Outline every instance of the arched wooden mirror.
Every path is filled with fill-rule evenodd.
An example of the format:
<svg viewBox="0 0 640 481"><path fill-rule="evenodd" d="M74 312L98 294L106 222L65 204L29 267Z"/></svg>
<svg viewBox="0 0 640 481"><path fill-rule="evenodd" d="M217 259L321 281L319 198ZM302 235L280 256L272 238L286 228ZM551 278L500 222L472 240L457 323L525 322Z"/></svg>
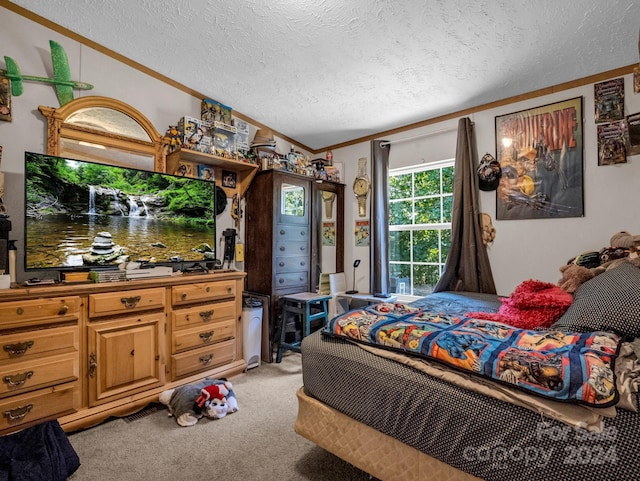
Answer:
<svg viewBox="0 0 640 481"><path fill-rule="evenodd" d="M112 98L96 96L89 96L76 99L58 108L40 106L39 110L48 120L48 132L47 153L51 155L136 168L161 172L165 172L165 139L144 115L130 105Z"/></svg>

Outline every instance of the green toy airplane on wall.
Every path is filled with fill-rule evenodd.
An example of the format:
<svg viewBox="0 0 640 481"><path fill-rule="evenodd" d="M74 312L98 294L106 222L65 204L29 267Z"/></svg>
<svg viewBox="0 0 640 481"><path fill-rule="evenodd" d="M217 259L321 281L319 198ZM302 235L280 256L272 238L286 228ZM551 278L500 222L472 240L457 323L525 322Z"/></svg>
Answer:
<svg viewBox="0 0 640 481"><path fill-rule="evenodd" d="M20 96L23 92L23 80L53 84L55 88L60 107L74 99L73 90L78 89L89 90L93 89L93 85L82 82L72 81L67 56L62 46L56 42L50 40L51 55L53 66L54 77L50 78L22 75L17 64L12 58L5 56L6 70L0 70L0 75L9 79L11 83L11 92L13 96Z"/></svg>

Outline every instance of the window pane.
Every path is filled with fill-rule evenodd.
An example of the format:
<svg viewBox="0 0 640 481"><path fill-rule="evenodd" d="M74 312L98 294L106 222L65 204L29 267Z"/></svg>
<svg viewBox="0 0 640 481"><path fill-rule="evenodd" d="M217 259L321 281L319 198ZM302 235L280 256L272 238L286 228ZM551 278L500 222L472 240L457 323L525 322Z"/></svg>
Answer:
<svg viewBox="0 0 640 481"><path fill-rule="evenodd" d="M438 230L423 230L421 231L414 231L413 244L413 262L440 262L438 240Z"/></svg>
<svg viewBox="0 0 640 481"><path fill-rule="evenodd" d="M389 177L389 199L401 199L408 198L412 197L411 186L412 173L395 176Z"/></svg>
<svg viewBox="0 0 640 481"><path fill-rule="evenodd" d="M406 201L395 201L389 203L389 219L390 225L404 225L412 223L411 202L410 200Z"/></svg>
<svg viewBox="0 0 640 481"><path fill-rule="evenodd" d="M443 222L448 223L452 222L453 199L453 195L443 196Z"/></svg>
<svg viewBox="0 0 640 481"><path fill-rule="evenodd" d="M413 295L420 296L431 294L440 276L439 266L425 265L414 265L413 272Z"/></svg>
<svg viewBox="0 0 640 481"><path fill-rule="evenodd" d="M410 294L410 288L411 284L410 277L411 268L410 264L390 264L389 268L390 274L390 292L398 294Z"/></svg>
<svg viewBox="0 0 640 481"><path fill-rule="evenodd" d="M440 198L430 198L426 199L417 200L415 204L416 213L416 217L415 224L436 223L441 223L441 213Z"/></svg>
<svg viewBox="0 0 640 481"><path fill-rule="evenodd" d="M415 174L415 196L436 195L440 195L440 169L435 169L416 173Z"/></svg>
<svg viewBox="0 0 640 481"><path fill-rule="evenodd" d="M442 176L443 180L442 181L443 193L453 193L454 177L454 167L452 166L442 168Z"/></svg>
<svg viewBox="0 0 640 481"><path fill-rule="evenodd" d="M390 261L410 261L410 256L411 240L409 231L393 231L389 233L389 239Z"/></svg>

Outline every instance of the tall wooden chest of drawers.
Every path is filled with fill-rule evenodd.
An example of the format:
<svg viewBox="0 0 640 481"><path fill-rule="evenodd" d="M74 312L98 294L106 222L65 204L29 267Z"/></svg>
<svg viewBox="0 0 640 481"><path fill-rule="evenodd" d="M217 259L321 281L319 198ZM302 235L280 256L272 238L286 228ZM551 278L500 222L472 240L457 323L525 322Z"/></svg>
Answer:
<svg viewBox="0 0 640 481"><path fill-rule="evenodd" d="M270 296L271 302L269 313L269 345L271 350L280 311L279 300L281 296L294 293L316 291L321 269L322 238L323 232L322 219L325 206L321 193L329 192L334 194L333 214L331 220L335 234L330 272L341 272L343 268L343 252L344 236L343 221L344 185L339 183L317 180L307 176L276 170L268 170L257 173L246 196L246 242L245 265L247 273L247 291ZM262 360L269 361L271 356L265 358L263 351Z"/></svg>

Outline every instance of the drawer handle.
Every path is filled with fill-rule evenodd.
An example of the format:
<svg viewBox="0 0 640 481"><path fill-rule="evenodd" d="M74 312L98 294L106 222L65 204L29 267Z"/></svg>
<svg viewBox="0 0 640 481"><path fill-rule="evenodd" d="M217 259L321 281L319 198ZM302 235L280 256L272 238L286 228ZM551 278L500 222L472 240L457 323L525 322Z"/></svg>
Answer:
<svg viewBox="0 0 640 481"><path fill-rule="evenodd" d="M280 232L281 235L283 235L287 232L283 229L281 229Z"/></svg>
<svg viewBox="0 0 640 481"><path fill-rule="evenodd" d="M187 299L187 293L184 293L184 291L181 295L181 300L184 301Z"/></svg>
<svg viewBox="0 0 640 481"><path fill-rule="evenodd" d="M205 289L205 290L208 294L211 290L211 287L209 286L208 285Z"/></svg>
<svg viewBox="0 0 640 481"><path fill-rule="evenodd" d="M9 422L19 421L23 419L33 408L33 404L28 404L28 405L14 409L6 411L2 414L7 418Z"/></svg>
<svg viewBox="0 0 640 481"><path fill-rule="evenodd" d="M26 381L32 377L34 373L33 371L28 371L21 374L10 375L4 376L3 380L7 385L11 387L20 386L24 385Z"/></svg>
<svg viewBox="0 0 640 481"><path fill-rule="evenodd" d="M130 297L124 297L120 300L123 305L127 308L134 308L140 302L141 298L140 296L132 296Z"/></svg>
<svg viewBox="0 0 640 481"><path fill-rule="evenodd" d="M306 262L305 261L301 261L300 264L301 266L305 266L306 264Z"/></svg>
<svg viewBox="0 0 640 481"><path fill-rule="evenodd" d="M214 312L213 308L212 310L205 311L201 311L199 314L203 321L204 322L208 322L212 319Z"/></svg>
<svg viewBox="0 0 640 481"><path fill-rule="evenodd" d="M284 278L283 280L282 278L278 280L280 284L283 284L284 282Z"/></svg>
<svg viewBox="0 0 640 481"><path fill-rule="evenodd" d="M230 294L233 292L233 288L232 287L228 287L227 289L227 293Z"/></svg>
<svg viewBox="0 0 640 481"><path fill-rule="evenodd" d="M285 263L284 262L280 262L279 265L280 267L284 267L285 265Z"/></svg>
<svg viewBox="0 0 640 481"><path fill-rule="evenodd" d="M89 369L88 371L89 377L95 377L97 368L97 357L96 355L93 351L89 356Z"/></svg>
<svg viewBox="0 0 640 481"><path fill-rule="evenodd" d="M58 312L58 315L62 315L60 316L67 314L67 313L69 310L69 306L65 305L63 305Z"/></svg>
<svg viewBox="0 0 640 481"><path fill-rule="evenodd" d="M26 351L34 345L34 341L28 341L12 344L4 345L3 347L4 351L8 353L12 357L16 357L24 355Z"/></svg>
<svg viewBox="0 0 640 481"><path fill-rule="evenodd" d="M200 355L199 360L203 366L206 366L211 363L211 362L213 358L213 354L207 354L209 355L201 356Z"/></svg>
<svg viewBox="0 0 640 481"><path fill-rule="evenodd" d="M303 236L305 236L306 232L305 231L301 231L300 234Z"/></svg>
<svg viewBox="0 0 640 481"><path fill-rule="evenodd" d="M214 330L211 330L211 331L200 333L199 336L203 342L203 343L207 343L210 342L214 334Z"/></svg>
<svg viewBox="0 0 640 481"><path fill-rule="evenodd" d="M280 249L280 251L284 252L285 250L285 248L286 247L282 246L278 249Z"/></svg>
<svg viewBox="0 0 640 481"><path fill-rule="evenodd" d="M301 246L300 249L300 251L304 251L305 250L305 246Z"/></svg>

